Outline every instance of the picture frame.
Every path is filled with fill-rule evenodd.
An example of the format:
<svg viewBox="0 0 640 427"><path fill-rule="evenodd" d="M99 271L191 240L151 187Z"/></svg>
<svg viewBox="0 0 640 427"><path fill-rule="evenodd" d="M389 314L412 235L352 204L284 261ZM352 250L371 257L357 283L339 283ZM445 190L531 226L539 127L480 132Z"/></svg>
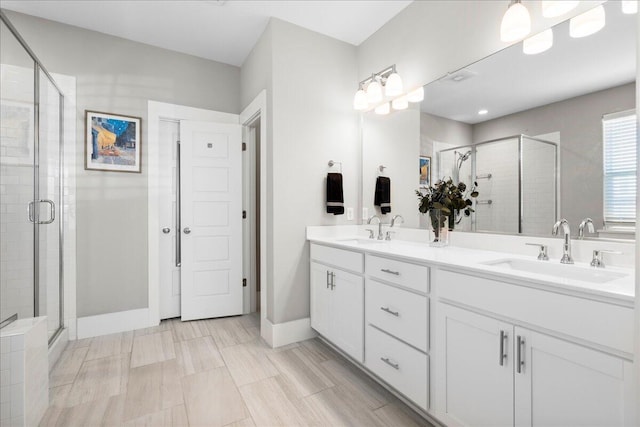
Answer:
<svg viewBox="0 0 640 427"><path fill-rule="evenodd" d="M120 172L141 173L141 152L142 148L141 133L141 118L132 116L85 110L85 170Z"/></svg>
<svg viewBox="0 0 640 427"><path fill-rule="evenodd" d="M431 156L419 156L419 177L420 175L419 182L420 186L430 187L431 183Z"/></svg>

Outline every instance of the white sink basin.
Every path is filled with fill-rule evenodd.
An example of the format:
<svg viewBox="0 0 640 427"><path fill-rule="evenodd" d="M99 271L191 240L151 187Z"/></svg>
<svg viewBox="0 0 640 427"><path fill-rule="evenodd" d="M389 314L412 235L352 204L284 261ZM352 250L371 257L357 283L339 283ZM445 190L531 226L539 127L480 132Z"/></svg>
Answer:
<svg viewBox="0 0 640 427"><path fill-rule="evenodd" d="M551 261L533 261L518 259L502 259L484 262L483 264L505 269L532 273L550 276L558 278L577 280L595 283L604 283L622 278L626 276L625 274L604 269L585 267L558 263Z"/></svg>
<svg viewBox="0 0 640 427"><path fill-rule="evenodd" d="M388 243L388 241L375 239L363 238L350 238L346 239L338 239L337 241L341 242L342 243L354 244L365 245L372 245Z"/></svg>

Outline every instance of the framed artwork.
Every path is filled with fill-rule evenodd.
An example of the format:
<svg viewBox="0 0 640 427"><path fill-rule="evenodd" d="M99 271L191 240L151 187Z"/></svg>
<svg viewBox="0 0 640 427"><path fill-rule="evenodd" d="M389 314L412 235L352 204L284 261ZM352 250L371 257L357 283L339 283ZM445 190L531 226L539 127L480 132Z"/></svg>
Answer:
<svg viewBox="0 0 640 427"><path fill-rule="evenodd" d="M431 157L427 156L419 156L419 161L420 185L421 186L425 186L427 187L431 185Z"/></svg>
<svg viewBox="0 0 640 427"><path fill-rule="evenodd" d="M90 170L141 173L141 118L86 110L85 115L85 169Z"/></svg>

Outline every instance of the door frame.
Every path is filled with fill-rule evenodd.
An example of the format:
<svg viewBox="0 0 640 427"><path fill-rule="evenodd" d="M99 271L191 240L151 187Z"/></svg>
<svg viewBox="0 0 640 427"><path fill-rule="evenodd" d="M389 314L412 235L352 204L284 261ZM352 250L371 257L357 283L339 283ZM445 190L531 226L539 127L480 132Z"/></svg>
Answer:
<svg viewBox="0 0 640 427"><path fill-rule="evenodd" d="M149 319L149 326L157 326L160 322L159 250L160 240L159 231L161 226L159 217L160 195L160 169L159 165L160 151L157 144L147 143L146 150L148 158L147 162L148 190L148 295ZM239 124L240 115L154 101L148 101L148 141L154 141L159 131L159 124L161 119L176 121L183 120L204 121L233 124Z"/></svg>

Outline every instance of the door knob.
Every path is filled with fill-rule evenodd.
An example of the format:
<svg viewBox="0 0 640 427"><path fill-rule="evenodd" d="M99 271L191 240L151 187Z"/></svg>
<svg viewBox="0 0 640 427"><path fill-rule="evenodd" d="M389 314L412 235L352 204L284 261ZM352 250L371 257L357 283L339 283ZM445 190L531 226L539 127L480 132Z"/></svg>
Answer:
<svg viewBox="0 0 640 427"><path fill-rule="evenodd" d="M162 229L162 232L165 234L169 234L170 232L170 228L166 227Z"/></svg>
<svg viewBox="0 0 640 427"><path fill-rule="evenodd" d="M190 234L191 232L190 228L189 227L185 227L183 231L185 235L186 234Z"/></svg>

